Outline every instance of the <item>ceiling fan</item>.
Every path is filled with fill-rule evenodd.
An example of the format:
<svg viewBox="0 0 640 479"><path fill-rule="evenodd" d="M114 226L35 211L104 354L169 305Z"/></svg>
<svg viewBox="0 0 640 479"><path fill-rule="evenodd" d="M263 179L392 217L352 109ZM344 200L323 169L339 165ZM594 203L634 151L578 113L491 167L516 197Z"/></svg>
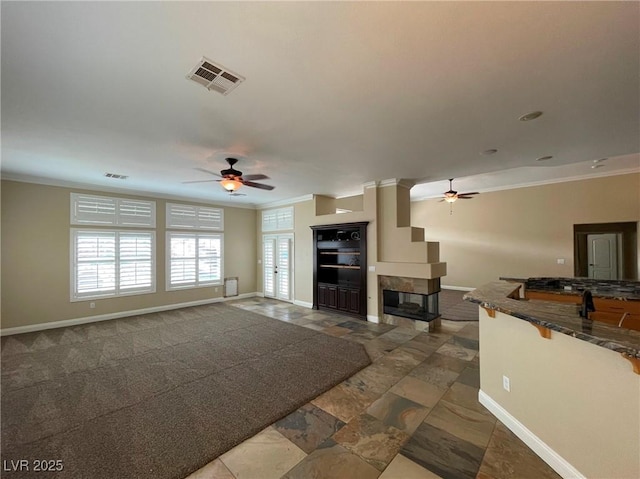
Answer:
<svg viewBox="0 0 640 479"><path fill-rule="evenodd" d="M449 203L453 203L459 199L473 199L473 195L479 194L479 192L459 193L453 189L452 185L453 177L449 181L450 185L450 189L444 193L444 197L441 201L445 201Z"/></svg>
<svg viewBox="0 0 640 479"><path fill-rule="evenodd" d="M252 180L260 180L269 179L269 177L263 174L243 175L242 171L236 170L233 166L239 161L235 158L226 158L229 168L221 170L219 176L218 174L203 168L195 168L198 170L218 177L221 179L211 180L207 180L187 181L182 183L195 183L216 181L220 183L225 190L229 192L231 196L243 196L236 191L242 186L246 186L266 190L272 190L276 187L255 182Z"/></svg>

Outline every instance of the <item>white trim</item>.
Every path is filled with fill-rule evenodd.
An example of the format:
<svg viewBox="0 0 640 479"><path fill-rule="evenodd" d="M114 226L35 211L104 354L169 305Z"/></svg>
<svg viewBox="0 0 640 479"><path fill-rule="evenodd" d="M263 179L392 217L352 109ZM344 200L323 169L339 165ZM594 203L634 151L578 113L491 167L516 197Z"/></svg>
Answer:
<svg viewBox="0 0 640 479"><path fill-rule="evenodd" d="M394 178L380 181L379 185L382 187L393 186L397 186L405 188L410 190L416 184L413 180L399 179Z"/></svg>
<svg viewBox="0 0 640 479"><path fill-rule="evenodd" d="M367 315L367 321L378 324L380 321L378 316L371 315Z"/></svg>
<svg viewBox="0 0 640 479"><path fill-rule="evenodd" d="M311 309L313 307L313 303L297 300L293 299L293 304L299 306Z"/></svg>
<svg viewBox="0 0 640 479"><path fill-rule="evenodd" d="M475 190L483 193L494 192L531 187L570 182L605 177L631 174L640 172L640 168L626 168L623 169L605 172L594 173L590 173L568 177L560 177L543 180L513 184L488 188L480 188ZM425 195L413 197L411 198L411 202L421 201L433 199L440 199L443 194L434 194L432 195Z"/></svg>
<svg viewBox="0 0 640 479"><path fill-rule="evenodd" d="M221 297L207 299L152 307L135 310L125 311L100 315L49 322L17 327L0 329L0 336L4 336L32 332L84 324L138 315L202 305L248 298L259 296L259 293L243 293L236 296L227 298Z"/></svg>
<svg viewBox="0 0 640 479"><path fill-rule="evenodd" d="M256 291L255 296L264 298L265 297L263 292L257 292Z"/></svg>
<svg viewBox="0 0 640 479"><path fill-rule="evenodd" d="M455 286L441 285L441 289L451 290L460 291L472 291L476 289L477 288L460 286Z"/></svg>
<svg viewBox="0 0 640 479"><path fill-rule="evenodd" d="M363 189L374 188L378 187L379 183L378 181L370 181L363 184Z"/></svg>
<svg viewBox="0 0 640 479"><path fill-rule="evenodd" d="M178 195L173 195L147 190L141 190L137 187L128 188L120 188L94 184L75 182L64 180L9 173L8 174L2 173L2 180L14 181L18 182L68 188L71 189L80 189L93 192L102 192L133 195L139 198L148 198L174 200L200 203L209 206L219 206L257 210L259 205L252 203L242 203L218 201L213 202L209 199L200 197L190 197Z"/></svg>
<svg viewBox="0 0 640 479"><path fill-rule="evenodd" d="M483 391L479 389L478 398L479 402L484 406L528 446L535 453L560 475L563 478L581 479L587 477L582 474L573 466L525 426Z"/></svg>
<svg viewBox="0 0 640 479"><path fill-rule="evenodd" d="M278 207L291 205L297 203L313 200L313 194L308 194L299 197L295 197L290 199L271 202L263 204L258 206L257 209L266 209Z"/></svg>

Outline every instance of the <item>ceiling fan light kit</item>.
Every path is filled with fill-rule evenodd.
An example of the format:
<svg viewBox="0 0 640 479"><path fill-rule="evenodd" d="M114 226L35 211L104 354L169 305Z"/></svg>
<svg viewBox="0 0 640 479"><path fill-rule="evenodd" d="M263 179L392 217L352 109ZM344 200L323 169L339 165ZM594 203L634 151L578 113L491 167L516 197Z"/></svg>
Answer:
<svg viewBox="0 0 640 479"><path fill-rule="evenodd" d="M226 191L232 192L237 191L242 185L243 184L239 181L234 179L229 179L225 178L220 181L220 183Z"/></svg>
<svg viewBox="0 0 640 479"><path fill-rule="evenodd" d="M233 194L243 186L251 187L270 191L275 187L257 182L251 180L256 180L269 179L269 177L263 174L259 174L243 175L242 171L236 170L233 166L239 161L235 158L226 158L229 168L221 170L219 176L218 174L203 168L195 168L198 170L220 178L216 180L203 180L189 181L184 183L195 183L211 181L216 181L220 183L224 190L234 196L246 196L242 194Z"/></svg>
<svg viewBox="0 0 640 479"><path fill-rule="evenodd" d="M452 183L453 179L452 177L449 181L450 185L450 189L443 194L443 199L439 201L444 201L450 204L450 214L452 214L452 207L453 203L460 199L473 199L473 195L480 194L478 192L459 193L453 189Z"/></svg>

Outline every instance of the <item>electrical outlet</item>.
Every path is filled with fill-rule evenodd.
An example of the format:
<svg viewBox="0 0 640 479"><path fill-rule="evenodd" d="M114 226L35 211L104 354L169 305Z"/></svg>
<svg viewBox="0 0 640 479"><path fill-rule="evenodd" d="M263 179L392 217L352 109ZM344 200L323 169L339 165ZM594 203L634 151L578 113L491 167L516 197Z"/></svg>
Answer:
<svg viewBox="0 0 640 479"><path fill-rule="evenodd" d="M565 259L563 258L557 258L557 264L560 265L564 265L565 263Z"/></svg>
<svg viewBox="0 0 640 479"><path fill-rule="evenodd" d="M95 309L95 302L90 302L89 306L91 310L92 309Z"/></svg>
<svg viewBox="0 0 640 479"><path fill-rule="evenodd" d="M214 291L217 293L219 289L218 287L215 287Z"/></svg>
<svg viewBox="0 0 640 479"><path fill-rule="evenodd" d="M508 392L510 392L510 379L506 376L503 375L503 388Z"/></svg>

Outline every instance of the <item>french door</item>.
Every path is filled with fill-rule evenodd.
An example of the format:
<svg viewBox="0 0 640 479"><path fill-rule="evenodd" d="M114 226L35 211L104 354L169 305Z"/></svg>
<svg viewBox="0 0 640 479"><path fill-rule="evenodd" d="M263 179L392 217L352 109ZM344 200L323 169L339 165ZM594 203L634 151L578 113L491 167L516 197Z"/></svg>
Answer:
<svg viewBox="0 0 640 479"><path fill-rule="evenodd" d="M282 235L263 235L263 278L264 296L286 301L293 301L292 286L293 256L293 234L284 234Z"/></svg>

